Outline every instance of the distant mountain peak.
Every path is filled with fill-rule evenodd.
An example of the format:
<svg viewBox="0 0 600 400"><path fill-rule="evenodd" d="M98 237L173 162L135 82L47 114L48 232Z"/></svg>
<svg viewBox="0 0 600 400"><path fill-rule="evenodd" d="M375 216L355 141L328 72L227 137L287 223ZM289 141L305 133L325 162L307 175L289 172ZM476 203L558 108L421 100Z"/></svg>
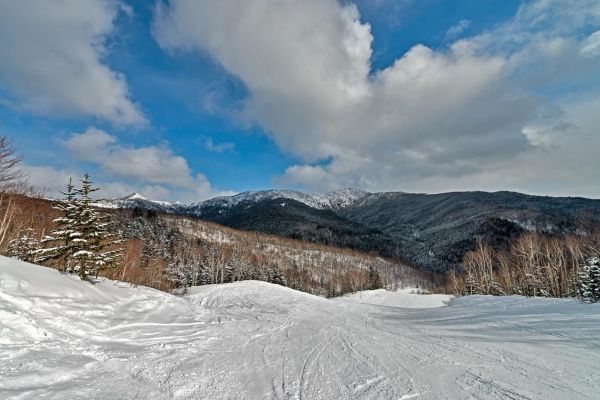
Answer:
<svg viewBox="0 0 600 400"><path fill-rule="evenodd" d="M134 200L148 200L147 198L136 192L133 193L118 200L125 200L123 201Z"/></svg>
<svg viewBox="0 0 600 400"><path fill-rule="evenodd" d="M273 190L253 191L243 192L233 196L224 196L211 199L193 205L199 207L210 205L215 206L230 207L235 206L243 202L258 202L271 199L282 198L294 200L314 208L321 209L329 209L345 207L362 198L369 194L368 192L354 188L345 188L323 193L307 193L291 190Z"/></svg>

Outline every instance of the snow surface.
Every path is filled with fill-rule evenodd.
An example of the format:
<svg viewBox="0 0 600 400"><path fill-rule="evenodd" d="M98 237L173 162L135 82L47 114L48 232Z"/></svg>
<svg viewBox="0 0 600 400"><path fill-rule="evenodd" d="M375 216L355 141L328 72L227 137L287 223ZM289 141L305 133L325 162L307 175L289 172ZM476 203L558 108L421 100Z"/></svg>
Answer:
<svg viewBox="0 0 600 400"><path fill-rule="evenodd" d="M452 300L446 308L398 308L419 305L419 296L401 291L389 295L379 290L332 301L267 283L252 281L192 288L184 298L145 288L105 280L92 285L57 271L0 257L0 399L408 399L598 399L600 385L600 305L581 304L574 300L471 296ZM446 299L422 295L423 307L440 306Z"/></svg>
<svg viewBox="0 0 600 400"><path fill-rule="evenodd" d="M408 308L431 308L444 307L452 300L453 296L440 294L420 294L418 289L410 288L403 288L396 291L388 291L384 289L370 290L349 294L334 300L343 301L352 301L364 304L371 304L391 307Z"/></svg>

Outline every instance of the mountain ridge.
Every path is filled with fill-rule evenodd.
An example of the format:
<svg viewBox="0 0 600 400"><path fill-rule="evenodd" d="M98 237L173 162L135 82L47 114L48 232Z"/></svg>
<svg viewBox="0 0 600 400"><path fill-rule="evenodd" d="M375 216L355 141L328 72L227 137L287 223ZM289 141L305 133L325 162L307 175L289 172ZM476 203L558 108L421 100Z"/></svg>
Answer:
<svg viewBox="0 0 600 400"><path fill-rule="evenodd" d="M95 206L106 208L132 208L139 202L145 205L153 204L157 207L162 206L167 208L172 207L200 207L206 205L236 205L243 202L269 200L276 198L284 198L296 200L314 208L323 208L327 206L341 208L351 205L358 201L376 198L395 197L401 195L435 196L464 194L513 195L541 199L563 199L600 201L600 199L580 196L557 196L528 194L510 190L490 191L475 190L471 191L454 191L434 193L393 191L370 192L352 187L348 187L326 192L309 193L295 190L279 189L271 189L241 192L231 196L219 196L196 202L187 203L156 200L150 199L139 193L135 192L123 197L108 199L99 199L94 202Z"/></svg>
<svg viewBox="0 0 600 400"><path fill-rule="evenodd" d="M384 192L372 193L356 189L348 188L331 192L309 194L296 191L274 190L246 192L234 196L220 197L186 205L181 203L156 202L135 194L120 199L97 202L97 206L115 208L137 208L195 217L234 228L271 234L307 241L355 249L397 259L427 270L442 272L458 266L465 252L474 248L478 239L484 239L499 248L506 248L511 240L529 231L541 232L553 235L580 234L600 228L600 200L575 197L536 196L506 191L491 192L477 191L430 194L398 192Z"/></svg>

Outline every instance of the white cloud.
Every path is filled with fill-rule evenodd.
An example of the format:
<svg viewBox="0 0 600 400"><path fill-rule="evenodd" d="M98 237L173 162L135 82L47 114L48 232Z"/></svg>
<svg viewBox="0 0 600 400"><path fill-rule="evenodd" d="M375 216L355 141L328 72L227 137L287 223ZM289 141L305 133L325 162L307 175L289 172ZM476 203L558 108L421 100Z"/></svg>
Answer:
<svg viewBox="0 0 600 400"><path fill-rule="evenodd" d="M230 142L215 143L213 139L211 138L206 138L204 143L206 150L207 150L214 153L218 153L231 152L235 150L235 144Z"/></svg>
<svg viewBox="0 0 600 400"><path fill-rule="evenodd" d="M51 166L37 166L25 165L24 169L27 174L29 183L39 188L46 189L49 197L59 197L61 192L65 191L66 185L71 177L74 181L78 178L79 174L76 170L68 168L58 168Z"/></svg>
<svg viewBox="0 0 600 400"><path fill-rule="evenodd" d="M92 127L83 132L71 136L63 143L72 156L79 160L92 162L98 165L102 173L108 176L133 179L154 184L168 184L173 186L184 187L192 185L194 180L186 159L176 155L166 146L130 147L118 143L117 138L99 129Z"/></svg>
<svg viewBox="0 0 600 400"><path fill-rule="evenodd" d="M63 144L73 159L80 161L89 162L97 166L102 180L103 191L102 196L107 197L121 196L135 192L139 192L150 198L169 201L178 200L184 202L193 202L212 197L232 193L218 191L213 188L207 178L202 174L193 174L185 158L175 154L167 145L139 147L129 146L121 144L116 136L111 135L100 129L90 127L85 132L72 134ZM63 171L58 171L48 167L42 167L37 174L48 173L53 173L65 175Z"/></svg>
<svg viewBox="0 0 600 400"><path fill-rule="evenodd" d="M119 9L130 10L115 0L70 0L52 1L44 0L22 1L0 0L0 87L9 98L4 98L4 102L10 102L17 107L41 114L57 114L96 117L119 124L145 124L145 118L138 105L132 102L125 77L104 64L102 59L106 52L105 40L114 30L114 21Z"/></svg>
<svg viewBox="0 0 600 400"><path fill-rule="evenodd" d="M446 39L452 39L460 35L461 34L470 27L471 23L471 21L464 19L462 20L461 20L455 25L448 29L446 33Z"/></svg>
<svg viewBox="0 0 600 400"><path fill-rule="evenodd" d="M573 94L557 89L575 82L585 83L596 78L598 60L581 55L581 33L600 23L600 3L592 0L565 1L551 0L536 1L524 4L513 19L491 31L451 43L448 48L436 50L417 44L385 70L371 72L372 37L369 25L361 21L356 6L331 0L284 1L250 0L227 2L173 0L157 9L154 33L160 45L170 51L201 51L209 54L228 71L244 82L250 93L244 108L245 117L261 125L282 149L303 158L304 163L290 167L277 182L319 189L343 186L357 186L373 190L417 190L464 189L473 187L534 189L541 178L554 192L564 187L565 193L588 193L589 185L572 186L558 170L574 167L565 160L573 159L585 137L598 134L580 121L582 114L575 109L585 105L572 97L590 95L589 90ZM554 108L565 115L560 121L545 117L545 110ZM540 161L540 151L552 161ZM516 169L528 170L526 174L514 174ZM585 178L596 181L595 174ZM599 168L600 161L591 161Z"/></svg>
<svg viewBox="0 0 600 400"><path fill-rule="evenodd" d="M583 55L588 56L600 56L600 30L590 35L583 43L580 50Z"/></svg>

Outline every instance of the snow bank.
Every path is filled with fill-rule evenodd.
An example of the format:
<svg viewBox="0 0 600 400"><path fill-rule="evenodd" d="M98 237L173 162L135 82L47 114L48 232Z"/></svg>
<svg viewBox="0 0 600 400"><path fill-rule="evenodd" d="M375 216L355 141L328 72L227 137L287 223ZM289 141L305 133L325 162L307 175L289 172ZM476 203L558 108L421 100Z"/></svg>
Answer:
<svg viewBox="0 0 600 400"><path fill-rule="evenodd" d="M95 284L81 281L77 276L0 256L0 318L0 344L6 345L45 342L56 340L90 340L98 342L115 340L105 329L143 319L149 318L166 323L173 321L173 316L185 311L187 303L181 299L160 291L144 287L133 288L130 284L100 279Z"/></svg>
<svg viewBox="0 0 600 400"><path fill-rule="evenodd" d="M364 304L368 304L392 307L405 308L435 308L447 306L449 302L454 298L450 295L434 294L420 294L418 289L412 288L403 288L396 291L389 291L382 289L363 291L346 295L339 300L344 301L352 301Z"/></svg>
<svg viewBox="0 0 600 400"><path fill-rule="evenodd" d="M327 303L326 299L278 285L273 284L262 281L247 280L228 284L218 284L199 286L189 288L185 298L192 303L213 308L238 308L277 307L281 308L286 307L296 307L305 304L322 304Z"/></svg>

